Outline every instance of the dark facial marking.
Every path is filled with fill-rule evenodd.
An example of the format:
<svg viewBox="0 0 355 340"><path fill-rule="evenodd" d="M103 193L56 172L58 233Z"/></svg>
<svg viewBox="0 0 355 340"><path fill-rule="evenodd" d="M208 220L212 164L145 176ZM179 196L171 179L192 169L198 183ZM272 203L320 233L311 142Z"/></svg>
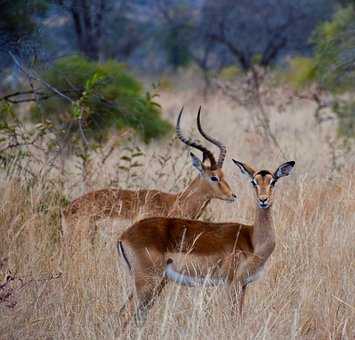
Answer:
<svg viewBox="0 0 355 340"><path fill-rule="evenodd" d="M262 170L258 172L253 176L255 177L257 175L262 175L260 176L265 177L267 175L271 175L273 174L266 170Z"/></svg>

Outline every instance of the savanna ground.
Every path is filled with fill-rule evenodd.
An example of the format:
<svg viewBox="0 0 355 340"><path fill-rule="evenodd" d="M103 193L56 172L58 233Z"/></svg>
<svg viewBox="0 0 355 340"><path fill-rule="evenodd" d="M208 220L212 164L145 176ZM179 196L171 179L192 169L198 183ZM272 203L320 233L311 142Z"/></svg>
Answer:
<svg viewBox="0 0 355 340"><path fill-rule="evenodd" d="M254 197L250 185L234 166L231 157L248 162L257 168L274 169L285 160L296 160L296 166L293 174L279 182L275 191L274 218L277 237L277 246L268 263L268 268L264 277L248 289L243 323L233 319L227 297L222 288L196 289L169 284L153 308L144 327L138 330L133 323L127 331L132 338L168 339L355 339L355 159L353 153L345 153L336 142L334 121L330 120L319 125L314 118L314 104L304 100L294 100L279 111L276 104L268 106L271 128L279 143L280 149L256 134L252 113L219 94L212 94L205 100L197 90L184 90L185 84L176 90L161 93L159 101L167 118L173 123L182 104L186 107L182 123L184 131L196 133L193 126L198 106L202 104L204 127L228 146L228 152L224 167L227 178L238 197L238 203L212 202L201 218L205 220L253 222ZM1 261L0 320L0 339L112 339L122 337L117 313L130 292L130 281L124 266L118 261L115 245L115 238L99 233L94 245L83 239L76 245L77 251L70 259L63 258L60 219L60 208L64 205L65 197L72 199L88 190L106 187L113 183L123 188L159 188L166 191L180 191L194 175L186 147L172 137L166 141L152 143L147 146L135 139L127 143L131 146L140 146L144 153L139 160L143 165L130 173L117 171L117 161L125 151L124 145L118 146L112 159L103 167L99 164L93 165L91 186L82 183L74 165L68 166L66 178L51 176L31 185L23 178L2 175L0 186L0 257Z"/></svg>

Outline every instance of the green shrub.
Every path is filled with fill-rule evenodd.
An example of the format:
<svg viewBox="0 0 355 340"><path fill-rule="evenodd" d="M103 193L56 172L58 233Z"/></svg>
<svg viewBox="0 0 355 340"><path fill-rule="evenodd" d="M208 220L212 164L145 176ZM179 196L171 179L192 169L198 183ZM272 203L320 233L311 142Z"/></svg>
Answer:
<svg viewBox="0 0 355 340"><path fill-rule="evenodd" d="M349 102L342 102L344 103L337 102L335 106L334 105L334 110L337 115L338 119L338 135L342 137L349 138L355 138L355 104L354 100Z"/></svg>
<svg viewBox="0 0 355 340"><path fill-rule="evenodd" d="M284 76L286 79L286 81L296 88L302 88L310 84L315 80L316 74L316 64L312 58L300 57L295 57L289 60L288 68Z"/></svg>
<svg viewBox="0 0 355 340"><path fill-rule="evenodd" d="M239 76L241 75L241 69L234 65L223 67L219 74L219 77L220 79L229 81L234 80Z"/></svg>
<svg viewBox="0 0 355 340"><path fill-rule="evenodd" d="M87 137L97 142L101 142L107 135L108 129L113 128L120 129L126 127L130 127L136 130L146 143L153 138L160 137L166 134L171 128L168 122L162 119L159 105L149 93L144 94L143 87L134 77L127 72L125 66L112 60L102 64L92 61L80 56L73 56L60 59L47 71L41 76L50 84L71 98L73 103L59 96L54 96L45 101L41 107L36 106L33 110L33 117L37 119L45 117L56 123L71 127L71 132L76 132L78 119L81 119Z"/></svg>
<svg viewBox="0 0 355 340"><path fill-rule="evenodd" d="M316 30L311 41L315 44L315 53L316 75L319 82L326 88L334 92L339 93L354 88L355 85L353 80L355 75L354 69L355 59L355 39L353 34L355 27L355 10L353 6L339 9L336 13L332 20L321 24Z"/></svg>
<svg viewBox="0 0 355 340"><path fill-rule="evenodd" d="M316 66L316 78L322 86L335 94L339 94L345 92L354 91L355 87L354 79L355 75L355 38L353 33L355 29L355 8L353 4L338 10L332 20L321 24L317 29L312 39L315 46L315 55L314 59ZM355 138L355 101L337 97L334 109L338 119L338 135L345 138Z"/></svg>
<svg viewBox="0 0 355 340"><path fill-rule="evenodd" d="M319 25L315 31L311 40L314 45L314 54L313 58L296 57L290 60L288 69L285 75L281 76L284 78L296 88L302 88L316 81L323 89L327 89L335 95L350 91L354 91L355 87L354 76L355 78L355 37L353 33L355 29L355 7L351 5L337 11L332 19ZM351 100L346 99L336 96L335 99L334 111L338 119L338 135L347 138L355 138L355 102Z"/></svg>

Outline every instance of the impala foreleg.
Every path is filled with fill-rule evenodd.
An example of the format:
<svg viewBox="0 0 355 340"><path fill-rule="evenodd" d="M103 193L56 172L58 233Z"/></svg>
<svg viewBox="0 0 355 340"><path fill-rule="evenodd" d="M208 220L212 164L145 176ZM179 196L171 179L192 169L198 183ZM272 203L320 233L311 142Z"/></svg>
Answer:
<svg viewBox="0 0 355 340"><path fill-rule="evenodd" d="M128 268L134 280L135 292L136 300L131 295L128 302L120 311L121 323L123 327L126 327L133 315L135 320L135 321L138 326L142 326L146 319L148 311L154 304L155 300L160 294L166 284L166 280L164 276L163 257L160 253L153 250L144 249L136 250L128 244L123 241L118 241L117 246L118 252L121 258Z"/></svg>
<svg viewBox="0 0 355 340"><path fill-rule="evenodd" d="M231 304L232 314L235 318L242 318L244 301L245 297L246 288L247 286L237 282L233 282L229 287L229 296Z"/></svg>
<svg viewBox="0 0 355 340"><path fill-rule="evenodd" d="M239 315L242 320L243 317L243 309L245 298L246 290L247 286L246 285L242 285L244 286L241 286L240 294L239 305Z"/></svg>
<svg viewBox="0 0 355 340"><path fill-rule="evenodd" d="M146 281L143 286L140 282L136 281L136 285L137 297L138 301L134 318L137 326L142 327L146 320L148 312L153 306L156 300L161 293L167 282L166 278L164 277L157 282L155 278L150 282Z"/></svg>
<svg viewBox="0 0 355 340"><path fill-rule="evenodd" d="M133 293L131 293L128 298L126 303L122 306L119 312L118 319L119 317L119 322L123 330L125 330L130 320L131 320L134 309L134 305L135 305Z"/></svg>
<svg viewBox="0 0 355 340"><path fill-rule="evenodd" d="M235 276L235 282L239 283L243 286L245 286L255 281L263 274L265 261L262 257L255 255L251 256L249 256L246 260L239 265Z"/></svg>

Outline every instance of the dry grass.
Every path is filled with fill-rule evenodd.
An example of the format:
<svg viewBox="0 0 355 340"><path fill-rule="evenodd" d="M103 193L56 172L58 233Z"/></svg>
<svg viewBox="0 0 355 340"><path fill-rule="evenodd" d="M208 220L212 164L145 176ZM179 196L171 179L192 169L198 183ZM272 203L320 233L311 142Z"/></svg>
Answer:
<svg viewBox="0 0 355 340"><path fill-rule="evenodd" d="M277 235L277 247L271 258L265 277L248 289L246 300L245 319L242 323L232 319L227 298L222 289L190 289L171 284L166 288L151 312L144 328L139 330L132 324L128 332L133 338L166 339L299 339L355 339L355 307L355 196L354 155L347 155L341 172L333 173L330 149L324 141L334 134L334 125L316 127L312 117L312 105L297 102L281 114L271 110L271 123L283 151L296 162L296 170L293 175L281 181L276 190L274 213ZM21 178L11 180L3 179L0 185L0 255L1 285L9 274L13 279L0 288L0 334L2 339L42 338L51 339L113 339L121 336L117 313L130 292L129 277L117 259L114 240L99 234L94 246L84 239L76 245L77 251L68 258L64 256L61 242L59 213L63 194L60 186L46 185L47 181L30 186ZM252 221L254 200L249 185L232 166L231 157L250 162L257 167L277 167L283 160L278 149L271 147L254 134L249 113L234 106L221 96L212 96L205 105L204 123L215 135L223 137L229 151L225 166L229 181L240 198L237 205L213 202L202 218L220 221ZM104 187L114 177L122 187L159 187L168 190L181 189L192 175L187 154L178 142L145 146L144 168L140 169L141 176L127 180L113 172L113 161L100 171L94 182L94 188ZM173 120L180 105L195 111L202 100L196 93L181 92L162 95L161 100L165 113ZM72 187L72 176L67 178L66 194L72 198L85 190L80 186ZM184 117L183 126L192 126L193 113ZM161 165L158 160L158 154L165 154L165 165Z"/></svg>

